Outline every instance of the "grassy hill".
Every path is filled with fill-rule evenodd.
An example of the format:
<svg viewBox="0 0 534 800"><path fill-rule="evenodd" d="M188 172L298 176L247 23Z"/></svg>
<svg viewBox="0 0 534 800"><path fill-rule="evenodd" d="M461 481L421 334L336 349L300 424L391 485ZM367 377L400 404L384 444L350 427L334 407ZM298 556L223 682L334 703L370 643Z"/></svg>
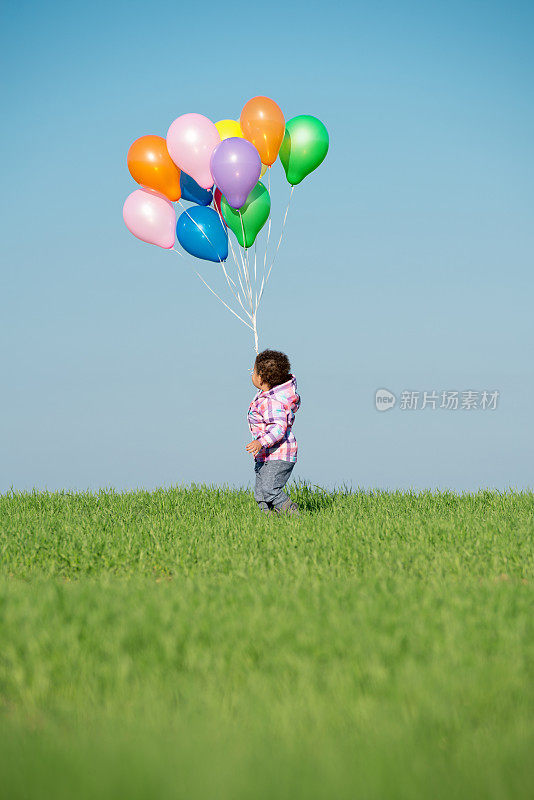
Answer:
<svg viewBox="0 0 534 800"><path fill-rule="evenodd" d="M323 492L302 484L291 489L302 510L301 518L266 517L258 513L251 492L204 486L124 493L11 493L0 497L0 772L3 797L66 799L216 798L220 800L444 798L511 800L534 794L534 497L533 493L371 492Z"/></svg>

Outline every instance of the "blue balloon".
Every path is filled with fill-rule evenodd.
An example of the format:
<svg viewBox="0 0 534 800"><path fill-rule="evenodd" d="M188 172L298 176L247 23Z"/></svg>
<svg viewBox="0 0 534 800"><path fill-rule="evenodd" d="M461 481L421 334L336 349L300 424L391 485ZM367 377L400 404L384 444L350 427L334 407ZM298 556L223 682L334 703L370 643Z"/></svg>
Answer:
<svg viewBox="0 0 534 800"><path fill-rule="evenodd" d="M180 175L180 186L182 199L188 201L204 206L208 206L212 202L213 196L212 192L201 187L199 185L192 177L182 171Z"/></svg>
<svg viewBox="0 0 534 800"><path fill-rule="evenodd" d="M228 252L228 236L227 231L218 214L213 208L202 206L194 206L183 212L178 219L176 230L178 240L183 249L195 257L216 262L227 260Z"/></svg>

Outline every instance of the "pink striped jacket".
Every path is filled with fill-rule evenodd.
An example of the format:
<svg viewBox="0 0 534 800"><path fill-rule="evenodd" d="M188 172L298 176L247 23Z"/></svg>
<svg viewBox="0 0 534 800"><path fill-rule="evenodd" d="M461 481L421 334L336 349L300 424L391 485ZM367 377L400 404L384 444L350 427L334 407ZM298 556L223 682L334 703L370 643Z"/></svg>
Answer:
<svg viewBox="0 0 534 800"><path fill-rule="evenodd" d="M260 441L262 448L255 457L257 461L280 460L296 462L297 458L297 442L292 430L296 412L300 406L301 400L297 390L296 378L292 374L289 380L267 391L258 391L251 403L248 412L248 423L253 438Z"/></svg>

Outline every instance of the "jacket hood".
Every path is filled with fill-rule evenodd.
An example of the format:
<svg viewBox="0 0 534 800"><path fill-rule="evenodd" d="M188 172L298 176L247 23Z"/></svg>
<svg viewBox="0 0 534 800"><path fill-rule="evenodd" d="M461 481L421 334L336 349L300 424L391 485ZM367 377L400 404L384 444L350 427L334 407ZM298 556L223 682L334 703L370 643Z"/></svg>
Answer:
<svg viewBox="0 0 534 800"><path fill-rule="evenodd" d="M289 380L272 388L269 391L261 393L267 397L273 397L288 409L295 413L298 409L300 405L300 396L297 391L297 384L296 379L292 374Z"/></svg>

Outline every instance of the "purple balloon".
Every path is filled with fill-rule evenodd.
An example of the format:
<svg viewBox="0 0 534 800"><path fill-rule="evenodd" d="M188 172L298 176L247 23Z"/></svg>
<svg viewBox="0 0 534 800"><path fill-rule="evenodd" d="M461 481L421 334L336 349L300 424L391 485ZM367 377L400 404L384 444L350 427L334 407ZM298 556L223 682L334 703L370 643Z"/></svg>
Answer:
<svg viewBox="0 0 534 800"><path fill-rule="evenodd" d="M210 169L216 184L229 203L234 209L238 209L245 204L249 194L259 180L261 169L261 159L255 146L247 140L239 137L230 137L220 142L215 148L211 156Z"/></svg>

